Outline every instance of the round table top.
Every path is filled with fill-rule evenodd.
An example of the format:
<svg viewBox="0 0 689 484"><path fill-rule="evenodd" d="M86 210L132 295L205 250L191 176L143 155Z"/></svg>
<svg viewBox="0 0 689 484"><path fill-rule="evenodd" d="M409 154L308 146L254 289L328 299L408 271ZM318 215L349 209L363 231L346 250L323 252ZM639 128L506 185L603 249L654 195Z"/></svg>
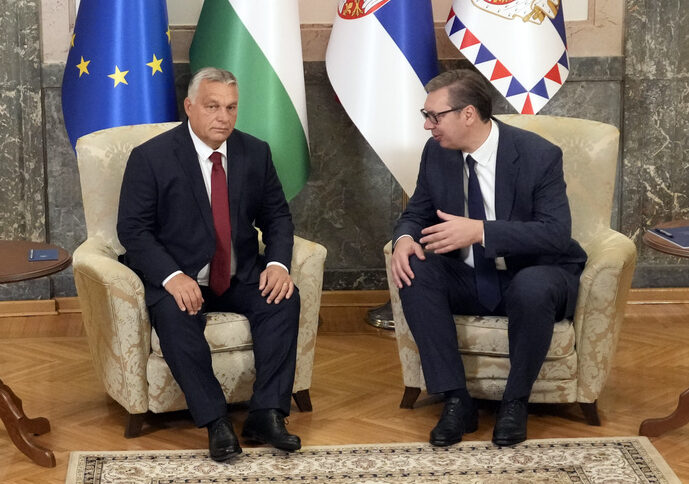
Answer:
<svg viewBox="0 0 689 484"><path fill-rule="evenodd" d="M41 277L61 271L70 265L71 261L71 255L65 250L55 245L37 242L14 240L0 240L0 283L17 282ZM58 249L58 259L47 261L29 261L28 257L31 249Z"/></svg>
<svg viewBox="0 0 689 484"><path fill-rule="evenodd" d="M650 247L661 252L681 257L689 257L689 250L678 246L670 242L664 238L656 234L649 230L645 232L642 239L645 244ZM654 228L669 228L685 226L689 226L689 220L676 220L657 224Z"/></svg>

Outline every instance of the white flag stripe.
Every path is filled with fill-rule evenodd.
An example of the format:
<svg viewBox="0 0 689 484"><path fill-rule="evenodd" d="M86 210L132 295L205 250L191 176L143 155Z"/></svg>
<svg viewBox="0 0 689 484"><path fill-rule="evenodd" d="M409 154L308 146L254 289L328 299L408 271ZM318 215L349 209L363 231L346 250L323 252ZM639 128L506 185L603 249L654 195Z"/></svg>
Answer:
<svg viewBox="0 0 689 484"><path fill-rule="evenodd" d="M326 66L331 83L347 113L368 142L395 177L407 194L411 195L415 187L421 153L429 135L423 128L423 120L419 112L425 101L426 93L418 77L398 47L373 14L354 20L336 19L326 53Z"/></svg>
<svg viewBox="0 0 689 484"><path fill-rule="evenodd" d="M283 84L296 110L308 141L308 128L306 108L306 103L300 30L299 7L298 0L228 0L245 26L261 49Z"/></svg>

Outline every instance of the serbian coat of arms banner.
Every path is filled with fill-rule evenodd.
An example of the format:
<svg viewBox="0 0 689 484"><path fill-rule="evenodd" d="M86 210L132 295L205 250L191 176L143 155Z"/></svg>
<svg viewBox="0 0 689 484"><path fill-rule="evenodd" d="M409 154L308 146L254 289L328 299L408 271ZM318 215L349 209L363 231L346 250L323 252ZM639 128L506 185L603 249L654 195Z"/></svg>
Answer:
<svg viewBox="0 0 689 484"><path fill-rule="evenodd" d="M546 104L561 87L568 75L569 68L562 0L454 0L445 28L450 39L459 49L511 104L520 114L535 114Z"/></svg>

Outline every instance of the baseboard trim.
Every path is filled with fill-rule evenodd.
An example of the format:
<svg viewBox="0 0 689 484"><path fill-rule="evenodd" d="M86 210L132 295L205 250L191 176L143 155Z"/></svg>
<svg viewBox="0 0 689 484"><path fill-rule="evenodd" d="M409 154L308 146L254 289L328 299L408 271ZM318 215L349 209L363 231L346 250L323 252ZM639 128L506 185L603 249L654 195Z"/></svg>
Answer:
<svg viewBox="0 0 689 484"><path fill-rule="evenodd" d="M389 291L385 290L338 290L336 291L323 291L321 299L321 307L331 308L332 307L376 307L386 303L389 298Z"/></svg>
<svg viewBox="0 0 689 484"><path fill-rule="evenodd" d="M643 288L631 289L629 295L627 304L633 305L650 304L689 304L689 287L680 287L678 288Z"/></svg>

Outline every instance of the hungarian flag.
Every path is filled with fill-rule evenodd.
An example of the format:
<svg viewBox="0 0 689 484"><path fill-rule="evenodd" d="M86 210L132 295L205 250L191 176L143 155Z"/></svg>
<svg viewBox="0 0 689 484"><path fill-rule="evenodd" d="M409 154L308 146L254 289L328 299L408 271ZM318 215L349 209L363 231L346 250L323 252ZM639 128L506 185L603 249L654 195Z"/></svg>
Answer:
<svg viewBox="0 0 689 484"><path fill-rule="evenodd" d="M431 5L430 0L339 0L337 11L326 53L326 68L331 83L344 108L361 133L408 195L414 192L422 150L430 135L423 128L424 121L420 113L426 98L425 84L439 73Z"/></svg>
<svg viewBox="0 0 689 484"><path fill-rule="evenodd" d="M454 0L446 25L446 32L453 43L497 89L520 114L535 114L554 96L568 76L569 68L564 18L561 0Z"/></svg>
<svg viewBox="0 0 689 484"><path fill-rule="evenodd" d="M302 189L308 177L310 166L303 67L298 4L297 0L205 0L190 50L190 65L192 72L210 66L228 70L237 77L239 90L238 118L236 127L269 143L275 165L287 199L291 199Z"/></svg>

